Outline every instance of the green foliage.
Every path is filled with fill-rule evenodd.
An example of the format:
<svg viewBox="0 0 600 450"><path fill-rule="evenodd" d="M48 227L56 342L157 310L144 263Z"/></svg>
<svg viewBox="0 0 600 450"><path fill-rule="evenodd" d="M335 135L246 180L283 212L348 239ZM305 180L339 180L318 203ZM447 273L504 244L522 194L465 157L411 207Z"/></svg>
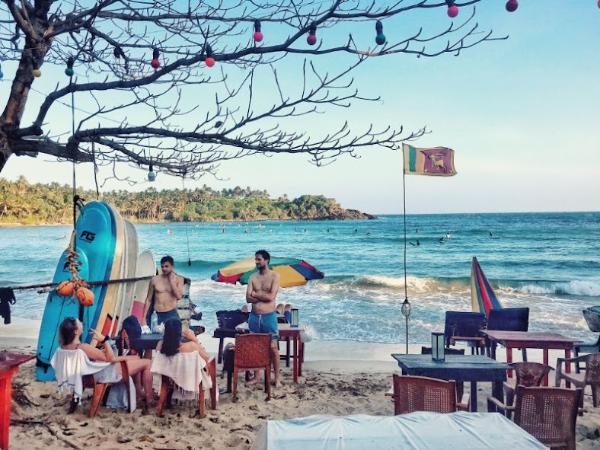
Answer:
<svg viewBox="0 0 600 450"><path fill-rule="evenodd" d="M259 191L238 187L216 191L206 185L192 190L183 190L179 189L158 191L153 187L141 192L130 192L122 190L103 193L102 199L116 207L124 217L140 222L182 221L223 221L327 219L365 219L370 217L357 211L343 209L335 200L319 195L306 195L290 200L285 196L272 200L266 191ZM0 223L38 224L43 223L67 223L71 222L72 206L72 189L69 185L49 184L30 184L23 176L13 182L0 179ZM89 201L95 198L95 192L78 190L79 195Z"/></svg>

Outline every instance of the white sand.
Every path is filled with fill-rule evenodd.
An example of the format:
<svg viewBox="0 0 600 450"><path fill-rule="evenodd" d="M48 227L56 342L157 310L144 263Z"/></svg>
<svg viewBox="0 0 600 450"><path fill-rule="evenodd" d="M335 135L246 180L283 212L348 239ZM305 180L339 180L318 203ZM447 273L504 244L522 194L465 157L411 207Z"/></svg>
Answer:
<svg viewBox="0 0 600 450"><path fill-rule="evenodd" d="M383 395L391 385L391 374L399 369L389 354L404 352L404 345L314 341L307 345L304 375L297 386L292 383L291 370L282 366L284 386L275 390L271 401L265 402L265 396L259 386L248 387L240 380L240 401L233 404L229 394L222 394L218 411L208 410L208 416L203 419L193 417L193 406L180 404L160 418L155 415L143 416L138 410L132 414L101 408L99 414L91 420L86 415L90 403L86 400L78 412L72 415L66 415L68 398L58 392L55 383L39 383L34 380L34 362L24 364L14 382L16 394L13 403L13 424L11 428L11 449L95 448L100 449L178 449L199 448L218 449L231 448L248 449L258 430L266 420L299 417L315 414L347 415L353 414L392 415L393 411L391 401ZM35 340L39 327L39 322L15 319L13 325L0 327L0 348L16 349L30 353L35 353ZM600 448L600 409L592 408L590 395L585 395L586 413L578 419L578 449ZM486 411L486 399L490 388L488 383L482 383L478 389L479 411ZM216 352L218 341L206 334L201 336L201 340L210 352ZM528 351L529 360L541 360L541 352ZM554 365L561 352L551 352L550 361ZM410 345L410 353L420 353L420 345ZM498 351L498 360L505 360L504 352ZM220 387L225 388L225 379L219 379ZM515 351L515 360L521 356Z"/></svg>

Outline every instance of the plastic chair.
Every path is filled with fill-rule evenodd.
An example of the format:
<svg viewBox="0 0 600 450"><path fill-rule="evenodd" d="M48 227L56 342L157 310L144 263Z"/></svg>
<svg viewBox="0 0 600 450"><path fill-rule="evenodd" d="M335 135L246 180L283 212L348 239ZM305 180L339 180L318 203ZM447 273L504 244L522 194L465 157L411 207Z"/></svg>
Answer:
<svg viewBox="0 0 600 450"><path fill-rule="evenodd" d="M529 313L529 308L504 308L502 309L494 309L490 310L487 320L487 330L516 331L528 331ZM492 353L491 348L492 345L488 338L486 341L486 346L489 357ZM527 356L526 349L521 349L523 361L527 361Z"/></svg>
<svg viewBox="0 0 600 450"><path fill-rule="evenodd" d="M265 392L268 394L266 400L270 400L271 392L270 380L271 366L271 334L266 334L252 333L250 334L238 335L235 339L235 350L233 376L233 390L232 394L234 401L237 401L237 387L239 370L265 370Z"/></svg>
<svg viewBox="0 0 600 450"><path fill-rule="evenodd" d="M515 371L516 378L510 378L503 384L506 400L504 404L500 403L495 397L488 397L488 410L492 412L491 403L506 411L507 417L511 417L512 411L505 406L512 407L514 404L515 392L516 386L533 387L540 386L545 377L553 368L543 364L532 362L518 362L509 364L511 369Z"/></svg>
<svg viewBox="0 0 600 450"><path fill-rule="evenodd" d="M580 389L575 390L559 388L516 386L516 403L514 407L506 406L506 410L514 410L514 422L541 442L550 447L564 447L570 450L576 450L576 423L578 411L578 407L582 393ZM501 405L497 404L498 408L503 409Z"/></svg>
<svg viewBox="0 0 600 450"><path fill-rule="evenodd" d="M243 312L240 310L221 310L216 312L218 326L213 333L213 337L219 339L218 358L217 362L220 364L222 361L222 357L224 342L225 338L236 338L236 327L242 323L246 322L248 319L248 313Z"/></svg>
<svg viewBox="0 0 600 450"><path fill-rule="evenodd" d="M597 407L599 402L600 374L600 353L591 353L593 354L584 355L574 358L558 358L555 379L555 386L560 387L562 379L574 384L575 387L584 390L587 385L591 387L593 406ZM567 373L563 372L563 364L567 362L573 362L578 363L585 362L585 370L577 373ZM583 407L583 395L580 406Z"/></svg>
<svg viewBox="0 0 600 450"><path fill-rule="evenodd" d="M452 346L461 341L467 342L471 349L471 354L482 353L485 346L485 338L480 331L486 328L486 318L483 313L467 312L447 311L445 318L445 328L444 333L445 335L446 347Z"/></svg>
<svg viewBox="0 0 600 450"><path fill-rule="evenodd" d="M392 396L394 403L394 414L397 415L410 413L418 411L424 411L442 413L452 413L457 411L457 409L468 411L467 404L456 402L456 385L454 381L448 381L425 377L417 376L405 376L393 374L393 389Z"/></svg>

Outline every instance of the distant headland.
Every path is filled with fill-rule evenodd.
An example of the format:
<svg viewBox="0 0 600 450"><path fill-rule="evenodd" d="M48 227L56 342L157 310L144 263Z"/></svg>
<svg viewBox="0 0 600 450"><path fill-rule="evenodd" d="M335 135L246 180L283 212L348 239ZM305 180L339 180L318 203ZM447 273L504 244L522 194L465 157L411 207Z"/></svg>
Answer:
<svg viewBox="0 0 600 450"><path fill-rule="evenodd" d="M101 199L115 206L124 217L135 222L203 222L281 220L368 220L376 217L357 210L343 208L336 200L320 195L303 195L290 200L286 195L274 199L265 191L238 187L217 191L205 185L200 188L182 190L176 189L157 191L154 187L140 192L131 192L123 190L106 192L101 193ZM44 184L31 184L22 176L16 181L0 180L0 225L17 225L64 224L71 223L72 211L72 187L58 183ZM93 200L97 197L94 191L78 190L78 194L87 201Z"/></svg>

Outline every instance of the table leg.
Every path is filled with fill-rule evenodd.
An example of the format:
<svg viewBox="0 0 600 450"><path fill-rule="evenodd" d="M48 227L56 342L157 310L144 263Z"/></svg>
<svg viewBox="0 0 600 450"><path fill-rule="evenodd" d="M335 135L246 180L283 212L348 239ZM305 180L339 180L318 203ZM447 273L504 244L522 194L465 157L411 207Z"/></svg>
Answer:
<svg viewBox="0 0 600 450"><path fill-rule="evenodd" d="M567 373L571 373L571 363L567 361L565 363L565 372ZM571 358L571 353L570 349L565 349L565 357L568 361L569 358ZM567 380L566 381L566 388L570 388L571 387L571 383Z"/></svg>
<svg viewBox="0 0 600 450"><path fill-rule="evenodd" d="M492 341L491 344L491 358L495 360L496 358L496 353L497 345L495 341Z"/></svg>
<svg viewBox="0 0 600 450"><path fill-rule="evenodd" d="M293 379L294 383L298 383L298 361L299 357L298 342L298 338L294 335L293 342Z"/></svg>
<svg viewBox="0 0 600 450"><path fill-rule="evenodd" d="M514 361L513 360L512 347L511 347L507 345L506 349L507 355L507 363L510 364ZM508 377L512 378L513 374L511 369L509 369L508 372Z"/></svg>
<svg viewBox="0 0 600 450"><path fill-rule="evenodd" d="M503 382L499 381L497 381L492 383L492 396L499 400L499 401L504 402ZM497 408L494 407L494 411L498 412L497 411Z"/></svg>
<svg viewBox="0 0 600 450"><path fill-rule="evenodd" d="M473 412L477 412L477 382L475 381L471 381L470 384L470 411Z"/></svg>
<svg viewBox="0 0 600 450"><path fill-rule="evenodd" d="M543 351L543 364L548 365L549 359L549 357L548 348L544 348ZM544 386L548 386L548 375L545 375L543 383Z"/></svg>
<svg viewBox="0 0 600 450"><path fill-rule="evenodd" d="M9 440L9 432L12 394L12 377L17 370L10 369L0 376L0 448L4 450L8 450Z"/></svg>
<svg viewBox="0 0 600 450"><path fill-rule="evenodd" d="M304 344L300 338L299 341L299 355L298 372L299 376L302 376L302 367L304 360Z"/></svg>

